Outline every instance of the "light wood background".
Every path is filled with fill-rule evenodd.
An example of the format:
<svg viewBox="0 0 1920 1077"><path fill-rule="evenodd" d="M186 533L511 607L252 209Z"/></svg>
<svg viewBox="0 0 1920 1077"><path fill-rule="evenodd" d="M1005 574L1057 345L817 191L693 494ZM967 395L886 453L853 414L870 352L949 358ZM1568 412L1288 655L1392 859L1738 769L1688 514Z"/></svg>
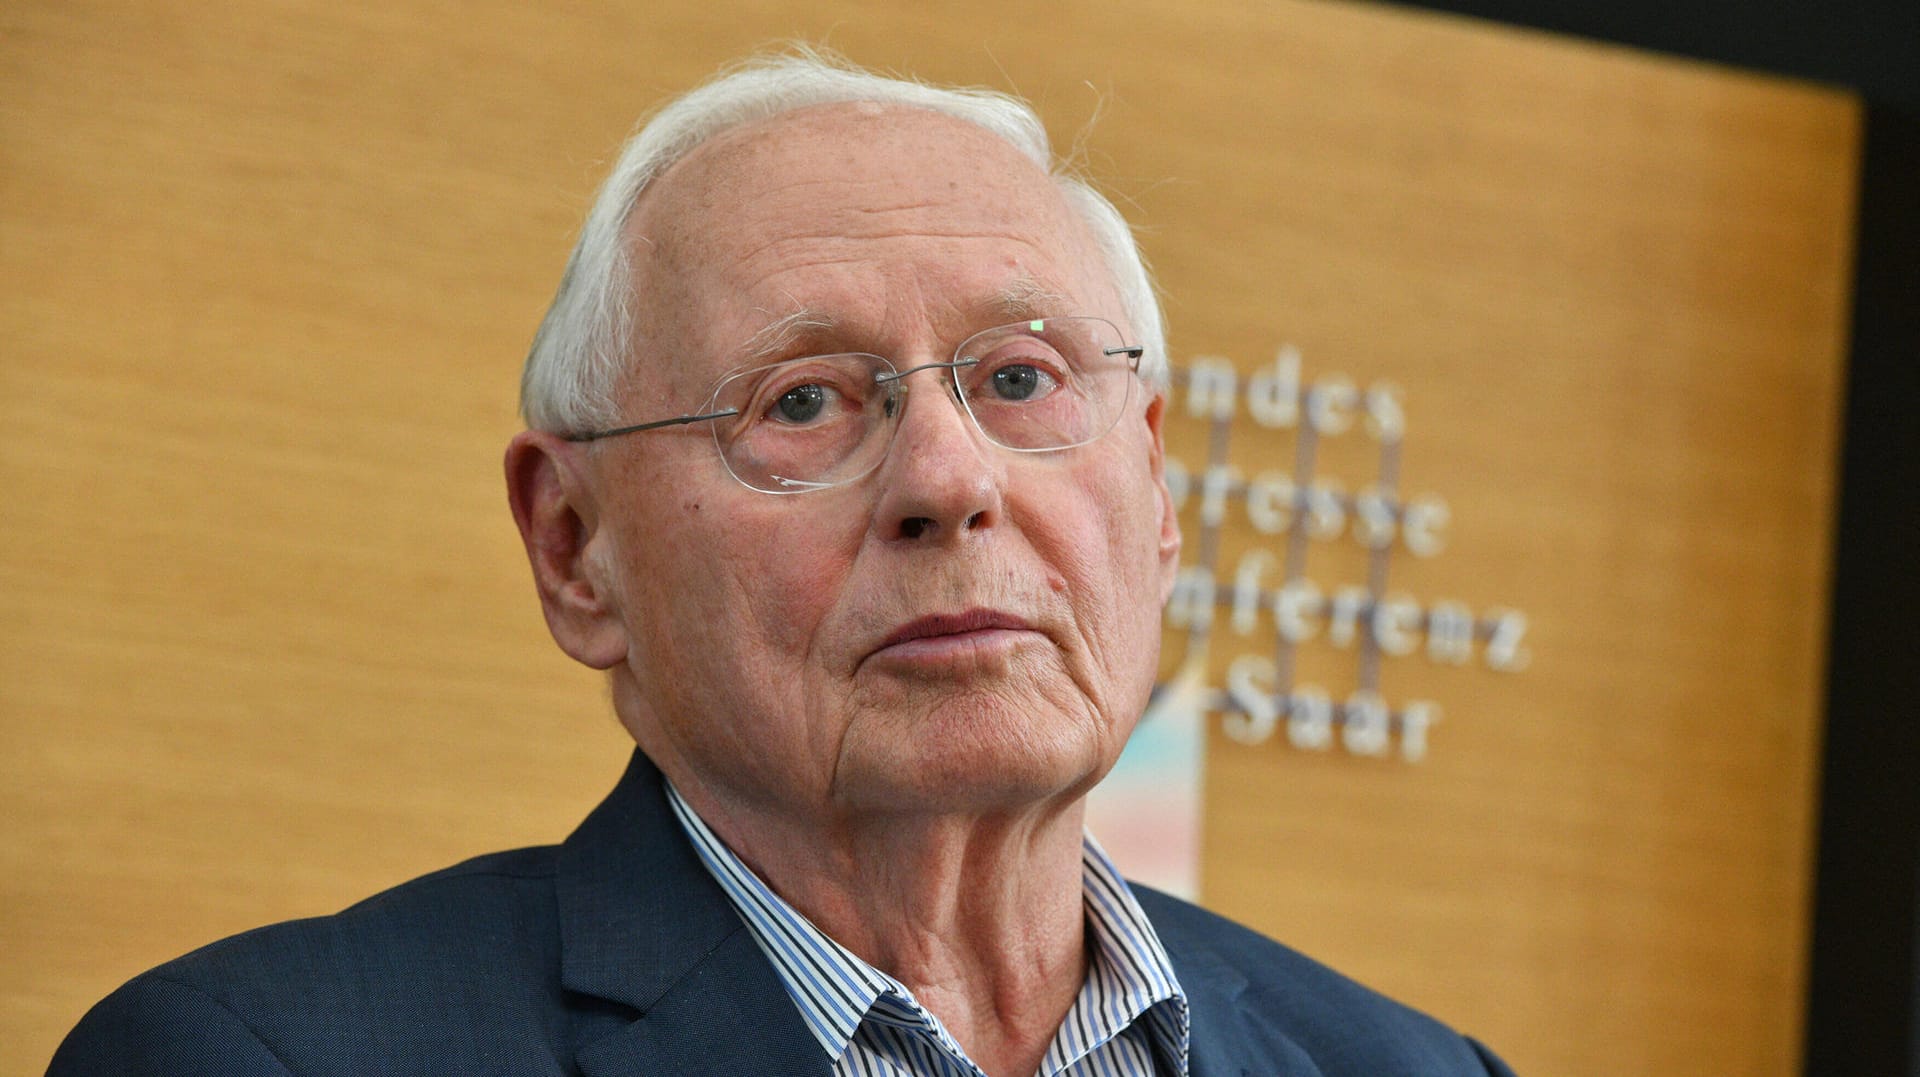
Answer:
<svg viewBox="0 0 1920 1077"><path fill-rule="evenodd" d="M559 839L616 778L627 749L597 683L547 642L497 479L521 356L606 160L643 109L765 41L803 35L875 65L1026 93L1137 219L1168 296L1175 354L1225 353L1249 367L1295 341L1309 369L1402 384L1411 420L1406 485L1445 495L1455 514L1445 555L1394 569L1412 593L1518 606L1534 618L1532 668L1510 677L1401 659L1386 667L1389 696L1436 698L1447 714L1420 766L1217 742L1210 748L1204 886L1208 902L1485 1038L1528 1074L1788 1075L1798 1049L1836 408L1859 106L1839 93L1399 10L1318 3L895 4L734 0L670 5L20 2L0 10L0 874L0 1071L36 1072L88 1004L137 971L213 938L278 918L315 914L475 852Z"/></svg>

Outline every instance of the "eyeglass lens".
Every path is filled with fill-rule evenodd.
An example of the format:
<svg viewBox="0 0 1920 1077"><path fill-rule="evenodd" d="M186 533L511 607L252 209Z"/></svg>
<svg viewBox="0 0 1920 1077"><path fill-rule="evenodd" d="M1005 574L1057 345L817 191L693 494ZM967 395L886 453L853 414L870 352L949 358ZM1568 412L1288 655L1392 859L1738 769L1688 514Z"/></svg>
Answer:
<svg viewBox="0 0 1920 1077"><path fill-rule="evenodd" d="M739 372L722 381L708 410L737 409L737 415L713 423L715 442L730 471L748 486L774 493L800 492L852 481L872 470L883 459L905 402L905 379L890 377L895 367L879 356L853 353L797 359ZM1015 323L980 332L961 343L948 370L967 411L986 438L1007 449L1035 452L1069 448L1098 438L1114 426L1130 395L1133 359L1125 353L1118 329L1102 318L1065 317Z"/></svg>

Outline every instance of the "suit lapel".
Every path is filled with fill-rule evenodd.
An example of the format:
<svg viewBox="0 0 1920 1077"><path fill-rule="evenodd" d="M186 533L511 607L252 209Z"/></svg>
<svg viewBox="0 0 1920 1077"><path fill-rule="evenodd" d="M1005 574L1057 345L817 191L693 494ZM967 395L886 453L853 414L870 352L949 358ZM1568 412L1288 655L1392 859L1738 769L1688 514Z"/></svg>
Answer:
<svg viewBox="0 0 1920 1077"><path fill-rule="evenodd" d="M575 1057L586 1077L653 1077L664 1074L718 1073L772 1077L828 1076L832 1070L826 1052L805 1029L792 1002L749 933L742 929L728 936L717 949L704 957L639 1020L581 1049Z"/></svg>
<svg viewBox="0 0 1920 1077"><path fill-rule="evenodd" d="M584 1031L575 1059L588 1077L699 1072L778 1076L830 1073L829 1059L805 1026L780 980L722 891L700 863L665 802L661 775L638 751L619 785L562 846L556 891L561 932L561 982L568 990L607 1000L636 1012L634 1020Z"/></svg>
<svg viewBox="0 0 1920 1077"><path fill-rule="evenodd" d="M1197 930L1186 930L1184 918L1153 915L1169 899L1137 884L1134 891L1175 967L1175 973L1188 1000L1190 1021L1189 1077L1323 1077L1322 1071L1274 1020L1279 1011L1262 998L1246 998L1251 988L1245 973L1220 957L1216 940Z"/></svg>
<svg viewBox="0 0 1920 1077"><path fill-rule="evenodd" d="M1238 1009L1237 1002L1248 984L1238 972L1216 961L1205 950L1197 955L1185 952L1162 931L1162 941L1175 965L1175 973L1187 998L1190 1024L1189 1077L1251 1077L1250 1060L1240 1056L1238 1035L1221 1035L1231 1027L1224 1018Z"/></svg>

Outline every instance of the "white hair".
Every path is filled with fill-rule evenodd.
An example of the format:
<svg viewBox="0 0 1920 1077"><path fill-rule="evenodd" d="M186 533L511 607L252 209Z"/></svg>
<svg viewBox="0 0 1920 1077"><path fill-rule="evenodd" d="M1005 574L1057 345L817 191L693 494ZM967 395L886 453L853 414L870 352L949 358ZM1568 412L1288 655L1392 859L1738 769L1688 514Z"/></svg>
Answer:
<svg viewBox="0 0 1920 1077"><path fill-rule="evenodd" d="M633 347L629 297L633 289L630 256L622 232L637 201L650 183L705 141L732 128L805 107L832 103L869 102L917 107L962 119L999 136L1049 174L1071 208L1085 221L1114 280L1137 342L1145 348L1141 371L1150 384L1165 386L1166 367L1163 320L1154 287L1129 225L1111 202L1054 158L1044 126L1030 106L1013 96L988 90L939 87L873 74L807 48L750 60L662 107L626 144L592 206L552 302L534 338L522 377L521 410L529 428L571 434L618 423L614 399Z"/></svg>

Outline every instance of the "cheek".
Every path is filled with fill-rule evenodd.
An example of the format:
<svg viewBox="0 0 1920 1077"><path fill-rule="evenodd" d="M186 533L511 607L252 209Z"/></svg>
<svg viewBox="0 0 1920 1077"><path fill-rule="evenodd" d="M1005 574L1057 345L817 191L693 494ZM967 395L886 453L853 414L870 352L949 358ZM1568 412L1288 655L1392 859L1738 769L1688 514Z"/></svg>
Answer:
<svg viewBox="0 0 1920 1077"><path fill-rule="evenodd" d="M666 548L630 550L624 568L635 583L630 592L636 604L626 617L635 628L630 659L635 680L680 751L713 782L737 771L771 790L784 772L812 773L798 761L822 755L813 702L821 692L823 666L817 656L839 596L849 556L834 552L822 529L798 527L791 517L771 521L749 512L728 512L726 526L714 526L721 514L709 511L675 523Z"/></svg>
<svg viewBox="0 0 1920 1077"><path fill-rule="evenodd" d="M1098 547L1107 562L1095 568L1106 578L1100 593L1107 603L1105 631L1112 633L1113 659L1120 662L1140 661L1149 671L1156 667L1160 632L1160 612L1157 601L1160 592L1159 503L1151 484L1143 479L1118 485L1129 493L1095 500L1102 540Z"/></svg>
<svg viewBox="0 0 1920 1077"><path fill-rule="evenodd" d="M805 660L817 641L815 635L839 598L852 560L852 552L823 528L800 526L789 518L766 524L738 523L723 535L713 535L721 583L741 598L733 614L745 621L721 630L753 635L766 653L762 657L779 663Z"/></svg>
<svg viewBox="0 0 1920 1077"><path fill-rule="evenodd" d="M1110 561L1109 570L1129 581L1157 577L1161 507L1157 484L1142 459L1146 453L1114 435L1116 453L1103 461L1104 467L1081 478L1077 488L1085 492L1086 510L1100 537L1097 546ZM1137 604L1137 596L1129 596L1129 604Z"/></svg>
<svg viewBox="0 0 1920 1077"><path fill-rule="evenodd" d="M1059 473L1037 488L1041 496L1031 500L1021 523L1046 573L1049 587L1068 601L1095 662L1104 668L1125 660L1125 651L1137 647L1138 625L1142 623L1141 596L1157 594L1156 545L1128 481L1116 481L1113 470L1090 469L1084 473Z"/></svg>
<svg viewBox="0 0 1920 1077"><path fill-rule="evenodd" d="M710 670L734 668L735 692L751 691L756 698L740 702L790 706L806 672L814 666L857 553L861 528L851 514L818 511L832 506L808 502L828 495L786 498L730 489L707 497L705 508L685 514L666 539L677 544L676 574L653 582L658 598L679 614L675 627L687 637L676 649L691 663Z"/></svg>

